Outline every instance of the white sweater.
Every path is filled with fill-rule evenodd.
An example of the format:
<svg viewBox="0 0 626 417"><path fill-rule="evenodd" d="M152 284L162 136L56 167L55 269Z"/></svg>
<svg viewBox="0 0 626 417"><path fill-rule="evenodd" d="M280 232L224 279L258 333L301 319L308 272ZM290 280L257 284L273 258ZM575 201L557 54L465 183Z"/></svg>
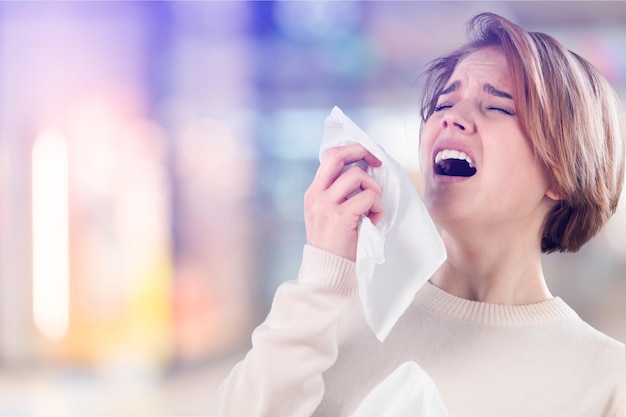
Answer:
<svg viewBox="0 0 626 417"><path fill-rule="evenodd" d="M350 416L369 392L401 364L410 360L417 362L434 380L451 417L566 417L623 417L626 369L626 355L624 345L593 329L558 297L532 305L512 306L482 303L457 298L428 283L418 293L413 303L401 318L383 344L378 341L365 322L359 302L354 263L306 245L298 280L284 283L278 289L268 318L252 333L253 348L233 370L220 389L220 417L304 417L312 416L335 417Z"/></svg>

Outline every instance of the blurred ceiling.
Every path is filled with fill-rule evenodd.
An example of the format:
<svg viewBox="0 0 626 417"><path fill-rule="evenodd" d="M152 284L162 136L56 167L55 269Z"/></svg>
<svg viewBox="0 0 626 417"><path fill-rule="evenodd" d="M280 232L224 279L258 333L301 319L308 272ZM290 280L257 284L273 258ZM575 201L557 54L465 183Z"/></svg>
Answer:
<svg viewBox="0 0 626 417"><path fill-rule="evenodd" d="M506 3L508 8L513 12L518 23L523 26L549 25L552 27L561 25L568 26L576 25L597 26L626 25L626 1L510 1L494 3Z"/></svg>

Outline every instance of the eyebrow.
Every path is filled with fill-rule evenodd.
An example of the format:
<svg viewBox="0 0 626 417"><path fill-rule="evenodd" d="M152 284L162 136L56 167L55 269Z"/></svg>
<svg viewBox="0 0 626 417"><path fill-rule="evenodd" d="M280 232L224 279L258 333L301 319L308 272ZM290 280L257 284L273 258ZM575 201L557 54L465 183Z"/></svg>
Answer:
<svg viewBox="0 0 626 417"><path fill-rule="evenodd" d="M439 95L445 95L453 92L459 89L460 83L459 81L455 81L449 86L442 90Z"/></svg>
<svg viewBox="0 0 626 417"><path fill-rule="evenodd" d="M513 99L512 95L506 92L499 90L490 84L485 84L483 90L484 88L484 91L490 94L495 96L509 99Z"/></svg>
<svg viewBox="0 0 626 417"><path fill-rule="evenodd" d="M487 93L494 96L499 97L510 99L513 99L513 96L509 93L500 90L496 88L492 85L488 83L484 85L483 90ZM460 86L460 81L455 81L447 87L442 90L439 95L441 96L444 95L449 94L458 90Z"/></svg>

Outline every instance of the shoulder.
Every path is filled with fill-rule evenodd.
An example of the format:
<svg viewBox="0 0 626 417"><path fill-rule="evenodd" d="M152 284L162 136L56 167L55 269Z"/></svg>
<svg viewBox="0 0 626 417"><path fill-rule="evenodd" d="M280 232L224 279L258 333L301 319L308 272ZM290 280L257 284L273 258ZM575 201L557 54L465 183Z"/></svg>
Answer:
<svg viewBox="0 0 626 417"><path fill-rule="evenodd" d="M613 352L614 354L623 356L626 355L625 344L611 337L594 327L577 315L566 322L563 331L564 334L574 339L575 342L591 347L609 352Z"/></svg>
<svg viewBox="0 0 626 417"><path fill-rule="evenodd" d="M576 328L577 343L581 344L584 348L580 353L580 367L584 376L589 394L595 391L597 396L602 399L597 404L603 403L606 407L605 416L624 416L624 396L626 392L626 348L624 344L598 330L580 318ZM589 390L589 386L593 386L593 390Z"/></svg>
<svg viewBox="0 0 626 417"><path fill-rule="evenodd" d="M623 380L626 373L626 347L623 343L605 334L588 323L577 315L569 320L562 322L554 336L557 340L557 344L561 346L567 346L568 353L563 352L565 356L573 355L577 357L580 362L581 366L592 368L606 375L614 375L619 380Z"/></svg>

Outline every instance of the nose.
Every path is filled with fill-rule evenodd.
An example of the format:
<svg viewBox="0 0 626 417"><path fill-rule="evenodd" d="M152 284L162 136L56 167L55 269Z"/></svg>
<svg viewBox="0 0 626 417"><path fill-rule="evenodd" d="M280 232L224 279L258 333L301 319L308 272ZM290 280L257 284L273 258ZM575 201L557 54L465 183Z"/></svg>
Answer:
<svg viewBox="0 0 626 417"><path fill-rule="evenodd" d="M466 134L470 134L474 133L476 129L468 102L460 102L446 110L442 122L444 128L454 128L459 130Z"/></svg>

